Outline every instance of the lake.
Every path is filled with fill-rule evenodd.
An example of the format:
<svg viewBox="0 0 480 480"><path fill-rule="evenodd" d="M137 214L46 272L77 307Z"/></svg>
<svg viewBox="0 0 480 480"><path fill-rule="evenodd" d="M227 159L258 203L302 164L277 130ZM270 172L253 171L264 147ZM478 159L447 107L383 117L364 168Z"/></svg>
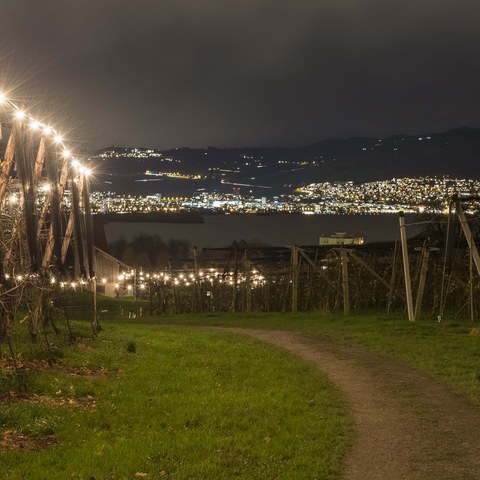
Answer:
<svg viewBox="0 0 480 480"><path fill-rule="evenodd" d="M166 241L172 238L179 239L187 239L192 245L200 248L207 247L227 247L235 240L260 240L272 246L296 245L318 245L320 234L330 235L336 232L345 232L352 235L364 233L366 242L390 241L399 239L398 216L394 214L372 215L325 215L279 214L266 216L260 215L223 215L204 215L204 223L189 224L177 223L112 222L105 225L106 241L111 242L123 236L130 239L141 233L154 234L159 235ZM418 227L409 227L407 231L409 236L418 232ZM406 215L406 223L414 222L417 217L413 215Z"/></svg>

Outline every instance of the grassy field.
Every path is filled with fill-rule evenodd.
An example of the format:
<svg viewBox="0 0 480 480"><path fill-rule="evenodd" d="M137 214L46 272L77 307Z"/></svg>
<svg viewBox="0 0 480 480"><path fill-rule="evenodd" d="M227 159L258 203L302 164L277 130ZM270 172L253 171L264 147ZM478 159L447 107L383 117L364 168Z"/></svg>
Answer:
<svg viewBox="0 0 480 480"><path fill-rule="evenodd" d="M288 313L265 314L212 314L189 316L144 317L138 321L153 322L165 325L169 324L227 326L290 330L305 333L314 341L316 336L328 337L343 343L359 345L397 359L440 380L475 403L480 405L480 335L469 335L472 328L480 326L466 321L446 320L440 323L429 320L409 322L399 316L386 317L382 314L353 315L347 318L339 314L318 315L313 313L292 315Z"/></svg>
<svg viewBox="0 0 480 480"><path fill-rule="evenodd" d="M59 337L49 337L59 348L53 352L58 362L52 366L34 359L46 358L45 349L25 341L20 331L13 332L12 341L27 372L29 401L4 396L0 404L0 446L15 437L23 450L0 449L2 479L132 479L136 478L215 479L338 479L344 455L353 437L348 412L336 389L319 372L287 353L252 340L230 334L144 324L104 323L103 330L96 340L89 339L89 325L85 322L72 324L79 337L74 345L67 347ZM15 378L4 361L0 374L0 392L3 396L15 388ZM31 438L53 445L31 452L27 447Z"/></svg>
<svg viewBox="0 0 480 480"><path fill-rule="evenodd" d="M61 337L49 336L56 345L51 354L57 361L51 368L46 361L49 356L41 343L34 345L24 339L25 326L17 324L12 339L21 361L27 370L29 401L22 401L7 394L16 388L15 379L4 358L0 372L0 463L3 479L131 479L135 478L216 479L291 479L338 478L344 455L352 441L353 434L347 409L338 393L321 374L288 353L242 336L185 326L229 326L298 331L314 342L318 337L328 337L343 343L359 345L397 359L446 383L480 406L480 336L468 335L473 325L467 321L446 321L439 323L427 319L412 324L399 317L377 314L344 316L309 314L214 314L127 318L118 316L122 309L116 301L102 304L103 330L97 339L91 340L88 321L72 323L78 338L73 346L66 345L65 325ZM4 447L16 435L17 443L25 441L24 449L9 450ZM35 452L28 439L51 445ZM139 304L125 303L123 311L138 310Z"/></svg>

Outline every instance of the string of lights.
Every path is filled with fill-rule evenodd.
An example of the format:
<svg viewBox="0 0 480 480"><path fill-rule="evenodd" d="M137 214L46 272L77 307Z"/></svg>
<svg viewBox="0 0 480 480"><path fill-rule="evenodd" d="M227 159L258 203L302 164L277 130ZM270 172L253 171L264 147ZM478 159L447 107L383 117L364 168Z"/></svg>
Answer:
<svg viewBox="0 0 480 480"><path fill-rule="evenodd" d="M136 287L142 290L146 288L151 283L156 283L160 282L166 285L177 285L190 286L195 283L211 283L216 282L230 285L234 284L234 272L219 272L211 269L206 272L200 271L196 274L188 270L174 273L145 273L133 271L120 273L115 280L115 289L124 288L129 290L134 287L133 280L138 279ZM12 273L3 275L6 280L10 280L17 285L38 278L38 274L16 274ZM79 278L72 281L61 281L57 284L62 288L70 287L74 288L86 286L94 281L92 279ZM254 268L251 272L251 283L256 286L265 284L267 279L256 270ZM242 283L246 282L246 276L242 273L237 273L237 283ZM53 275L49 279L49 283L53 285L57 283L57 280ZM105 278L100 279L101 284L105 284L109 283L109 279Z"/></svg>
<svg viewBox="0 0 480 480"><path fill-rule="evenodd" d="M37 120L33 116L7 97L5 93L0 92L0 106L6 106L11 108L14 118L19 121L25 121L29 122L29 126L32 130L41 132L46 137L50 137L62 152L63 157L69 160L72 167L79 172L87 176L91 174L91 170L87 167L83 165L77 157L73 155L71 149L68 148L63 137L55 128Z"/></svg>

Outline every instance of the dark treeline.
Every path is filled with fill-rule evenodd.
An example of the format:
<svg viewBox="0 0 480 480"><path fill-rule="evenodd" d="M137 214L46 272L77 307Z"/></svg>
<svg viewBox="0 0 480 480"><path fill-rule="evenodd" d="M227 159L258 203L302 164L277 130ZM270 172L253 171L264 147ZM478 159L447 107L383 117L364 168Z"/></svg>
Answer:
<svg viewBox="0 0 480 480"><path fill-rule="evenodd" d="M117 240L109 244L109 249L111 254L129 266L136 268L153 269L163 269L169 265L169 262L174 263L183 258L191 256L192 247L189 241L185 239L169 239L167 243L159 235L153 235L141 234L136 236L129 242L126 237L121 237Z"/></svg>

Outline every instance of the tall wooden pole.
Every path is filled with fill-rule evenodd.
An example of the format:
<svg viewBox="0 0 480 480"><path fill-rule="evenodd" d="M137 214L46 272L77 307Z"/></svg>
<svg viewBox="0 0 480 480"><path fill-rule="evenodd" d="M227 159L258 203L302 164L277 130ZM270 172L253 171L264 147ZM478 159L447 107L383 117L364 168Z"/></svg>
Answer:
<svg viewBox="0 0 480 480"><path fill-rule="evenodd" d="M404 214L405 213L401 212L399 214L400 236L401 240L403 263L406 294L408 318L409 321L415 321L415 314L413 306L413 302L411 285L411 281L407 245L406 228Z"/></svg>

